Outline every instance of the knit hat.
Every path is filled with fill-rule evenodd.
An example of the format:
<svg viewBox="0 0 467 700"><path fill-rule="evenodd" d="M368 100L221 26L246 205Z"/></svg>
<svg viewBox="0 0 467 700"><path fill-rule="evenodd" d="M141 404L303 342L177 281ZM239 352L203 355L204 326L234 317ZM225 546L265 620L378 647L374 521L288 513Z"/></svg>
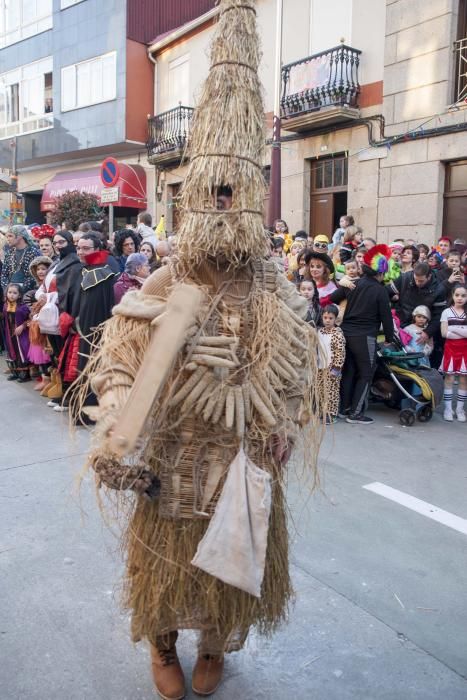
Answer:
<svg viewBox="0 0 467 700"><path fill-rule="evenodd" d="M419 315L425 317L429 322L431 319L431 313L428 307L424 305L419 305L414 309L412 313L412 317Z"/></svg>
<svg viewBox="0 0 467 700"><path fill-rule="evenodd" d="M392 250L397 249L398 249L402 250L404 246L401 242L397 241L396 241L389 243L388 247Z"/></svg>
<svg viewBox="0 0 467 700"><path fill-rule="evenodd" d="M374 275L387 273L389 268L388 262L392 254L391 248L384 244L379 244L374 246L367 251L364 256L364 263L363 267L366 274Z"/></svg>

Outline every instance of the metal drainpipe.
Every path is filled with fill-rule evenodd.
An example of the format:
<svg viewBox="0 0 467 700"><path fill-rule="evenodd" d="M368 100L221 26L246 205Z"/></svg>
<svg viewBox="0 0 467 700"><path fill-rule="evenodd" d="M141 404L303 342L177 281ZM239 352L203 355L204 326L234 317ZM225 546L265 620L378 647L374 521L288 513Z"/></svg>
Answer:
<svg viewBox="0 0 467 700"><path fill-rule="evenodd" d="M272 226L275 220L281 218L281 129L280 106L282 67L282 34L283 12L283 0L277 0L276 31L276 38L275 79L274 102L273 125L273 139L271 155L270 193L268 211L268 225Z"/></svg>
<svg viewBox="0 0 467 700"><path fill-rule="evenodd" d="M153 116L157 115L156 114L157 103L158 81L158 66L157 59L153 57L153 55L149 49L147 53L149 59L154 65L154 89L153 112ZM156 216L158 207L157 193L157 189L159 185L159 172L156 165L154 165L154 172L155 180L154 178L156 192L155 193L155 207L154 216Z"/></svg>

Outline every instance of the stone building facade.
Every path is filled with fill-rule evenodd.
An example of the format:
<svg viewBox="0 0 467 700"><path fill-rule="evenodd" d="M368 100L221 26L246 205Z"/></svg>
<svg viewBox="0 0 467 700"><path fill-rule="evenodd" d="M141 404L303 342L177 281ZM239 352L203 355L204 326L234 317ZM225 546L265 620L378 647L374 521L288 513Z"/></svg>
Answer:
<svg viewBox="0 0 467 700"><path fill-rule="evenodd" d="M332 234L341 213L350 212L368 235L383 241L406 237L432 244L439 235L465 236L462 229L467 211L467 146L466 115L467 80L463 75L467 70L466 7L464 0L336 0L332 5L324 0L284 0L282 111L282 215L292 231L302 228L310 232ZM158 214L165 213L168 231L177 228L177 195L186 170L181 156L189 128L189 111L196 103L196 95L208 69L207 49L216 13L215 9L151 43L149 51L156 63L155 114L148 158L156 167ZM276 1L258 0L257 9L263 48L261 71L270 134L274 89L275 21ZM175 138L177 147L163 145L165 122L181 127ZM267 152L265 162L266 174L270 156Z"/></svg>

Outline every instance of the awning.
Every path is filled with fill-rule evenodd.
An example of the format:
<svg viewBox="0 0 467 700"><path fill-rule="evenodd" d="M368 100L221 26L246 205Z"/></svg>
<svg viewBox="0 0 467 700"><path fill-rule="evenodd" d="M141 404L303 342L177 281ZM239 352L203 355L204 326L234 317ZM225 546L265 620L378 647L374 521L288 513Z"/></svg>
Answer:
<svg viewBox="0 0 467 700"><path fill-rule="evenodd" d="M100 199L102 192L105 188L100 177L100 168L91 168L93 169L63 172L56 175L45 185L41 200L41 212L52 211L55 207L55 199L69 191L76 191L94 194ZM119 200L113 204L118 207L127 207L141 209L146 209L147 205L146 192L146 172L142 166L119 163L120 169L120 176L114 187L119 187Z"/></svg>

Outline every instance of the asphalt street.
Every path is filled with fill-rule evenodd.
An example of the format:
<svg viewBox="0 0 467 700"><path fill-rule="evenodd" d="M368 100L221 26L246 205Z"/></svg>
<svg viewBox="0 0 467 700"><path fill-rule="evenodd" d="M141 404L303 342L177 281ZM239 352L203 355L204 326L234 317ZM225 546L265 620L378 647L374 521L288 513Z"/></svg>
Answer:
<svg viewBox="0 0 467 700"><path fill-rule="evenodd" d="M466 424L445 424L438 413L431 423L401 428L395 412L382 408L375 410L376 424L363 427L339 423L329 428L321 453L321 489L312 496L290 471L291 567L297 596L287 625L269 640L252 633L244 650L227 658L224 683L214 697L220 700L297 700L466 700L467 694L467 513ZM151 683L148 647L130 643L128 618L119 609L119 580L121 568L118 540L101 518L90 475L77 487L89 437L83 429L70 439L66 418L52 411L30 386L8 382L0 375L1 448L0 453L0 700L148 700L156 697ZM183 632L178 648L188 681L195 656L194 635Z"/></svg>

